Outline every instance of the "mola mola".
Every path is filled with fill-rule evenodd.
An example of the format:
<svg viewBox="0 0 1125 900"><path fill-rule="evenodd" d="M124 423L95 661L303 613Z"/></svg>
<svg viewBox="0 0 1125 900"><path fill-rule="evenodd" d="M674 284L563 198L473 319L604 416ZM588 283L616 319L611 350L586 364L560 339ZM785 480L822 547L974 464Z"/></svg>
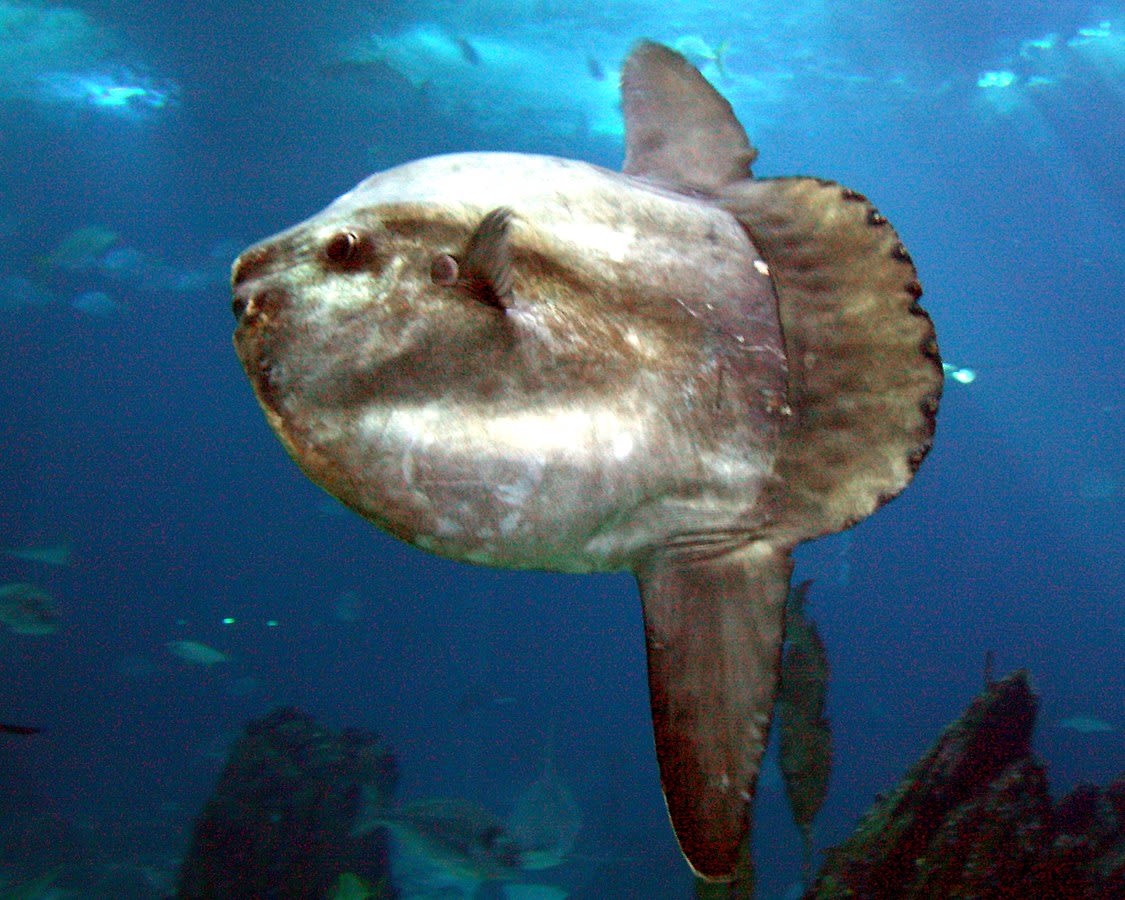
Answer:
<svg viewBox="0 0 1125 900"><path fill-rule="evenodd" d="M405 541L443 556L497 567L582 572L630 570L642 597L654 731L665 799L680 846L695 872L710 879L729 878L749 826L749 808L774 705L793 546L860 521L906 486L931 444L943 374L912 260L886 219L860 194L823 179L752 177L755 152L728 104L688 62L664 46L642 41L628 57L621 74L627 151L622 174L571 160L523 154L469 153L422 159L370 177L310 219L244 251L232 270L235 347L268 421L294 460L312 480L364 517Z"/></svg>

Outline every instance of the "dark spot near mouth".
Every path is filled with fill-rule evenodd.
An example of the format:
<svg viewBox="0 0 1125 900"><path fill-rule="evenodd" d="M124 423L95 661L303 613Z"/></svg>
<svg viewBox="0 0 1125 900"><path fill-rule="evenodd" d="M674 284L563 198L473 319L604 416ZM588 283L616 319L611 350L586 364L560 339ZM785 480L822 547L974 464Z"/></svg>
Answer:
<svg viewBox="0 0 1125 900"><path fill-rule="evenodd" d="M268 319L275 316L281 310L284 300L284 292L277 288L266 288L259 291L235 291L232 300L232 311L239 327L248 326L263 318Z"/></svg>
<svg viewBox="0 0 1125 900"><path fill-rule="evenodd" d="M905 285L905 291L915 301L921 298L923 291L921 284L916 280L912 280Z"/></svg>
<svg viewBox="0 0 1125 900"><path fill-rule="evenodd" d="M894 259L909 263L913 261L909 253L903 244L899 242L891 249L891 254Z"/></svg>

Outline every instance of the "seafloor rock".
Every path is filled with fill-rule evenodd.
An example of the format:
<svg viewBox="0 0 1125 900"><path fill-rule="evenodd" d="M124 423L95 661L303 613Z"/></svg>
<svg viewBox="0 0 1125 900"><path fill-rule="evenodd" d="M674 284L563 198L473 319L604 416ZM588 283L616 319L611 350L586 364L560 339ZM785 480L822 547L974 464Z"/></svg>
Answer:
<svg viewBox="0 0 1125 900"><path fill-rule="evenodd" d="M1121 775L1105 789L1089 785L1081 785L1060 801L1054 809L1055 836L1053 850L1073 861L1080 880L1087 892L1085 896L1118 900L1125 896L1125 775Z"/></svg>
<svg viewBox="0 0 1125 900"><path fill-rule="evenodd" d="M1052 807L1044 768L1030 756L1030 742L1038 703L1022 670L987 687L890 794L867 812L852 837L831 852L807 898L893 898L897 900L953 898L1033 898L1068 900L1125 897L1125 776L1106 789L1083 786Z"/></svg>
<svg viewBox="0 0 1125 900"><path fill-rule="evenodd" d="M195 827L192 843L180 873L176 897L186 900L323 900L346 871L375 886L389 884L385 835L381 829L357 839L349 835L363 786L372 786L389 800L397 778L394 759L381 740L371 733L354 730L333 733L299 710L282 708L250 723L231 751L218 784ZM391 896L388 891L373 896Z"/></svg>

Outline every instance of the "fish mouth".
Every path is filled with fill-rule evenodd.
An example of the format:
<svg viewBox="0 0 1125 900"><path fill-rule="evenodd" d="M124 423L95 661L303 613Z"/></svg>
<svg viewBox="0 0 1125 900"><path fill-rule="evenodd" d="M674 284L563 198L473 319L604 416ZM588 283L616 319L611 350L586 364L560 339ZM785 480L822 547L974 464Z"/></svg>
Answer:
<svg viewBox="0 0 1125 900"><path fill-rule="evenodd" d="M236 332L256 328L267 327L276 320L284 306L284 292L275 286L236 285L232 292L231 309L236 321Z"/></svg>
<svg viewBox="0 0 1125 900"><path fill-rule="evenodd" d="M293 316L287 313L291 308L286 291L272 284L254 289L236 286L233 292L232 305L237 321L233 336L235 350L269 425L288 453L313 481L338 494L326 485L344 484L346 480L335 463L323 451L315 439L311 423L300 411L301 384L293 382L292 367L286 364L293 356L300 339L294 332Z"/></svg>
<svg viewBox="0 0 1125 900"><path fill-rule="evenodd" d="M237 324L233 334L233 342L237 354L261 404L270 414L281 415L277 385L274 378L274 352L278 339L281 312L284 307L284 295L277 287L256 290L236 289L232 296L232 308Z"/></svg>
<svg viewBox="0 0 1125 900"><path fill-rule="evenodd" d="M245 313L234 333L233 342L237 354L268 424L288 453L315 483L320 483L320 469L324 469L324 461L314 449L303 429L299 427L285 401L286 391L282 376L285 367L277 365L278 352L275 320L268 323L263 315L254 316L252 312L248 317Z"/></svg>

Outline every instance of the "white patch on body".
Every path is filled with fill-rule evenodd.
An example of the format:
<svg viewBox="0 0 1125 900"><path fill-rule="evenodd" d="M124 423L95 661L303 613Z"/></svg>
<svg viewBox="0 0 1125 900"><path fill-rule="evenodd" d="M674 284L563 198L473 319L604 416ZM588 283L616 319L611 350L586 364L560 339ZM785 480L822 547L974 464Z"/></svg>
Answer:
<svg viewBox="0 0 1125 900"><path fill-rule="evenodd" d="M587 222L557 222L551 230L560 242L573 245L587 251L594 251L616 262L623 262L627 260L635 243L636 231L634 227L626 225L618 226L585 221Z"/></svg>
<svg viewBox="0 0 1125 900"><path fill-rule="evenodd" d="M631 454L634 447L634 440L631 434L627 432L623 432L616 435L613 440L613 453L615 458L619 460L624 460Z"/></svg>
<svg viewBox="0 0 1125 900"><path fill-rule="evenodd" d="M441 537L452 537L461 534L463 531L461 524L447 517L440 517L435 521L434 531L436 536Z"/></svg>

